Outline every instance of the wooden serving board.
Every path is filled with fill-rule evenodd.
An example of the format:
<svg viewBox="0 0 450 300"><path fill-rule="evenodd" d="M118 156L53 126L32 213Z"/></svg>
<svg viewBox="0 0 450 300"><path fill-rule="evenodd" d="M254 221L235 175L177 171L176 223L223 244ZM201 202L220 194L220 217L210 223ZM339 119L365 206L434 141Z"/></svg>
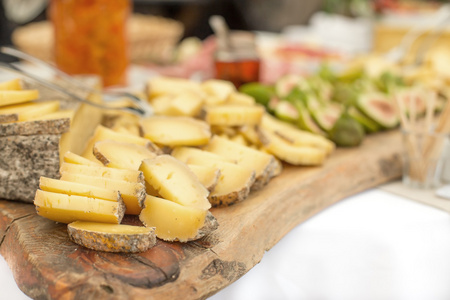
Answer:
<svg viewBox="0 0 450 300"><path fill-rule="evenodd" d="M204 299L230 284L242 276L263 258L264 253L270 249L295 226L334 203L356 193L401 176L401 140L398 130L369 136L360 147L351 149L337 149L322 167L298 167L286 166L281 175L275 178L263 189L253 194L245 201L227 208L211 209L220 224L218 231L198 241L185 244L160 242L153 248L146 252L138 254L116 254L93 251L74 244L69 240L65 224L59 224L36 215L34 205L0 200L0 252L5 258L12 270L19 288L32 298L47 299Z"/></svg>

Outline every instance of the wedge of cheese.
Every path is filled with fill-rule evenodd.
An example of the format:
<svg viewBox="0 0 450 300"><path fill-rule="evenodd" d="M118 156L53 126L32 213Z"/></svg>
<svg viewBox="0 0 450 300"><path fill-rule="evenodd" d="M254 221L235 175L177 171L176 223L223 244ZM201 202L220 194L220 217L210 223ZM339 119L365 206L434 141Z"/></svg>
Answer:
<svg viewBox="0 0 450 300"><path fill-rule="evenodd" d="M123 218L125 207L122 201L112 201L87 197L49 192L40 190L37 190L35 195L34 202L38 214L51 220L63 223L70 223L79 220L119 224Z"/></svg>
<svg viewBox="0 0 450 300"><path fill-rule="evenodd" d="M183 163L169 155L161 155L151 159L143 160L140 170L144 173L145 181L163 198L177 203L184 206L192 207L204 210L208 210L211 206L208 200L209 191L205 188L193 172Z"/></svg>
<svg viewBox="0 0 450 300"><path fill-rule="evenodd" d="M60 179L63 181L77 182L83 184L90 185L110 190L120 192L123 200L126 206L126 214L131 214L136 215L140 213L141 209L139 203L145 199L145 187L142 183L128 182L120 180L109 179L107 178L90 176L78 174L63 173Z"/></svg>
<svg viewBox="0 0 450 300"><path fill-rule="evenodd" d="M156 157L158 155L153 152L144 146L130 143L125 143L108 140L100 141L95 144L93 150L94 156L107 167L121 169L138 170L140 165L143 160Z"/></svg>
<svg viewBox="0 0 450 300"><path fill-rule="evenodd" d="M141 121L141 125L144 137L158 144L171 147L178 146L198 146L207 144L211 135L209 125L203 121L187 117L176 117L154 116L149 118L148 118Z"/></svg>
<svg viewBox="0 0 450 300"><path fill-rule="evenodd" d="M274 161L274 157L271 155L260 151L229 140L218 136L214 136L208 145L203 148L205 150L233 160L239 165L247 169L255 171L255 181L252 187L253 191L261 188L267 184L272 176Z"/></svg>
<svg viewBox="0 0 450 300"><path fill-rule="evenodd" d="M146 226L155 228L155 232L158 238L168 241L176 241L185 242L198 239L211 232L217 229L218 225L217 221L208 210L192 207L184 206L174 202L161 198L148 195L143 203L143 208L139 217L142 223Z"/></svg>
<svg viewBox="0 0 450 300"><path fill-rule="evenodd" d="M207 105L217 105L225 103L231 93L237 92L235 86L229 81L214 79L205 80L201 85L202 90L208 95L205 99Z"/></svg>
<svg viewBox="0 0 450 300"><path fill-rule="evenodd" d="M112 201L118 201L121 196L119 192L114 190L102 188L90 185L74 182L65 181L44 177L40 177L39 186L41 190L55 193L59 193L69 195L74 195L100 199Z"/></svg>
<svg viewBox="0 0 450 300"><path fill-rule="evenodd" d="M70 223L67 227L69 237L72 241L87 248L99 251L112 252L120 252L133 253L146 251L156 244L156 240L155 229L151 227L125 225L121 224L112 224L81 221L77 221Z"/></svg>
<svg viewBox="0 0 450 300"><path fill-rule="evenodd" d="M170 77L158 76L150 79L147 84L148 90L148 95L150 99L163 95L170 94L180 94L186 92L190 92L202 95L204 93L201 88L200 84L194 81L187 79Z"/></svg>
<svg viewBox="0 0 450 300"><path fill-rule="evenodd" d="M135 182L144 183L144 178L143 173L137 170L118 169L105 167L101 166L92 166L76 164L68 163L64 162L60 168L60 174L67 173L78 174L97 177L102 177L116 180L120 180L130 182Z"/></svg>

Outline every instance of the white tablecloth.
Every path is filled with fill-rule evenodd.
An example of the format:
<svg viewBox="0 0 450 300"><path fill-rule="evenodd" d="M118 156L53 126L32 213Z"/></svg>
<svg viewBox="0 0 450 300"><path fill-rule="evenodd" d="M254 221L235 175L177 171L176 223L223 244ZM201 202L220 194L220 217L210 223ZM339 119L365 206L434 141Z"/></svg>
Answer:
<svg viewBox="0 0 450 300"><path fill-rule="evenodd" d="M260 300L287 299L341 299L345 300L360 299L393 299L397 300L432 299L450 299L450 215L444 211L400 197L378 189L373 189L341 201L296 227L266 254L260 263L239 280L213 296L211 300L256 299ZM0 255L0 299L28 299L17 287L6 263Z"/></svg>

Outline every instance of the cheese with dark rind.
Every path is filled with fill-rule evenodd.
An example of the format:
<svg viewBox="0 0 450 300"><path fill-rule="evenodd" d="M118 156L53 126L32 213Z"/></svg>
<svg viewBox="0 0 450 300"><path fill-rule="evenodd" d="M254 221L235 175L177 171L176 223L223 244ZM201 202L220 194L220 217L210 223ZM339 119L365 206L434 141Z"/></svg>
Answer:
<svg viewBox="0 0 450 300"><path fill-rule="evenodd" d="M89 222L76 221L67 225L69 237L72 241L87 248L99 251L112 252L121 252L130 253L143 252L153 247L156 243L156 237L154 228L151 227L135 226L119 224L112 224Z"/></svg>

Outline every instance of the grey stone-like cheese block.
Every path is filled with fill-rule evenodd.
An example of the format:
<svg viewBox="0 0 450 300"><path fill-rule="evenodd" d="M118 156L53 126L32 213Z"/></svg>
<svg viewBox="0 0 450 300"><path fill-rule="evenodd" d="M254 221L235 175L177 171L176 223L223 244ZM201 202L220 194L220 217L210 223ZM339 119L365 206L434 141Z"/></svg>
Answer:
<svg viewBox="0 0 450 300"><path fill-rule="evenodd" d="M33 202L34 194L39 185L39 177L44 176L54 178L59 178L59 143L62 134L69 131L70 127L70 119L56 119L52 120L33 121L4 124L0 124L0 199L17 200L30 203Z"/></svg>

